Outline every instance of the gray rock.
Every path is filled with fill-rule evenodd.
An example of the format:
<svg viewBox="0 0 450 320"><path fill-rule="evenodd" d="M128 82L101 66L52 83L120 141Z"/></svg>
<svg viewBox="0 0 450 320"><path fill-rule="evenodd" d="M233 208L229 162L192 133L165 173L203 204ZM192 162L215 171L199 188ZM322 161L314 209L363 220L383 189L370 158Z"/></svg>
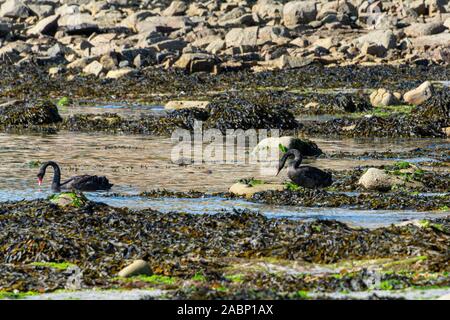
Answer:
<svg viewBox="0 0 450 320"><path fill-rule="evenodd" d="M67 34L72 34L89 35L99 30L98 25L94 21L93 17L89 14L85 13L75 13L71 14L62 16L58 19L58 23L59 27L62 27Z"/></svg>
<svg viewBox="0 0 450 320"><path fill-rule="evenodd" d="M361 36L354 40L355 44L359 47L362 47L363 44L367 42L372 43L383 46L387 49L392 49L396 47L397 43L397 39L395 35L392 31L388 30L387 31L383 30L377 30L370 32L365 35Z"/></svg>
<svg viewBox="0 0 450 320"><path fill-rule="evenodd" d="M35 4L29 3L31 4L28 4L29 9L33 12L41 19L49 16L54 14L54 8L52 5L44 4Z"/></svg>
<svg viewBox="0 0 450 320"><path fill-rule="evenodd" d="M411 39L413 47L417 48L418 49L425 49L425 48L441 46L450 44L450 33L441 33L439 34L424 36L419 37Z"/></svg>
<svg viewBox="0 0 450 320"><path fill-rule="evenodd" d="M184 53L175 63L173 67L183 69L191 73L198 72L216 72L216 66L218 62L215 56L207 54L199 53Z"/></svg>
<svg viewBox="0 0 450 320"><path fill-rule="evenodd" d="M136 23L136 30L140 33L146 31L155 31L160 32L167 33L190 26L192 22L188 17L180 16L151 16L142 21Z"/></svg>
<svg viewBox="0 0 450 320"><path fill-rule="evenodd" d="M29 9L22 1L18 0L7 0L7 1L3 3L0 9L0 16L2 17L21 18L25 18L29 16L30 15L30 11Z"/></svg>
<svg viewBox="0 0 450 320"><path fill-rule="evenodd" d="M33 27L27 31L28 34L33 35L37 35L41 34L46 35L54 35L58 27L58 20L60 16L58 15L52 15L41 20Z"/></svg>
<svg viewBox="0 0 450 320"><path fill-rule="evenodd" d="M430 23L419 23L413 24L404 30L406 35L412 37L416 37L432 35L441 33L442 32L446 29L443 23L441 22L432 22Z"/></svg>
<svg viewBox="0 0 450 320"><path fill-rule="evenodd" d="M172 1L172 2L169 7L164 10L161 14L164 16L183 16L188 8L185 2L183 1Z"/></svg>
<svg viewBox="0 0 450 320"><path fill-rule="evenodd" d="M316 1L293 1L285 4L283 8L283 18L285 26L294 26L298 24L306 24L315 21L317 13Z"/></svg>
<svg viewBox="0 0 450 320"><path fill-rule="evenodd" d="M281 19L283 10L283 4L277 1L271 0L258 0L258 1L252 8L252 12L257 15L258 18L262 20L267 21L275 19Z"/></svg>
<svg viewBox="0 0 450 320"><path fill-rule="evenodd" d="M245 45L250 46L254 46L257 44L258 34L259 27L254 27L240 28L233 28L226 34L225 38L226 46L229 47L237 47Z"/></svg>
<svg viewBox="0 0 450 320"><path fill-rule="evenodd" d="M170 40L165 40L157 43L152 46L153 47L158 51L168 50L169 51L181 51L185 48L187 44L185 41L176 39L175 40L169 39Z"/></svg>
<svg viewBox="0 0 450 320"><path fill-rule="evenodd" d="M378 57L383 57L386 55L387 51L387 50L384 46L374 43L365 42L361 48L361 53L364 55L370 55Z"/></svg>
<svg viewBox="0 0 450 320"><path fill-rule="evenodd" d="M4 37L10 33L11 31L11 27L8 23L4 23L0 22L0 38L3 37Z"/></svg>
<svg viewBox="0 0 450 320"><path fill-rule="evenodd" d="M135 260L133 263L121 270L118 274L119 277L129 277L141 275L152 275L153 273L151 269L149 264L146 261L142 260Z"/></svg>

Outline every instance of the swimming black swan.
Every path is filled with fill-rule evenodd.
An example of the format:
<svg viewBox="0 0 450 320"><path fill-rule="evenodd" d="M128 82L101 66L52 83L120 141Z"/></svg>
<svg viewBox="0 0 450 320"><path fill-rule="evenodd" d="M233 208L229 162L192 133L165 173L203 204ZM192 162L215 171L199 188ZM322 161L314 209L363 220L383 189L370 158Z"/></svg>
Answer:
<svg viewBox="0 0 450 320"><path fill-rule="evenodd" d="M332 183L332 175L317 168L308 166L304 166L300 167L302 160L302 155L298 150L294 149L290 149L285 153L280 161L280 163L277 174L278 175L285 165L286 162L289 157L294 156L294 161L289 164L288 171L288 177L296 184L303 187L312 189L322 187L329 187Z"/></svg>
<svg viewBox="0 0 450 320"><path fill-rule="evenodd" d="M52 185L51 187L53 192L59 192L63 189L74 189L84 191L109 190L113 185L109 183L108 179L103 176L93 176L87 175L75 176L66 181L61 184L61 172L59 167L57 163L52 161L44 162L41 167L37 176L39 185L41 185L46 172L47 166L52 166L54 170L54 175Z"/></svg>

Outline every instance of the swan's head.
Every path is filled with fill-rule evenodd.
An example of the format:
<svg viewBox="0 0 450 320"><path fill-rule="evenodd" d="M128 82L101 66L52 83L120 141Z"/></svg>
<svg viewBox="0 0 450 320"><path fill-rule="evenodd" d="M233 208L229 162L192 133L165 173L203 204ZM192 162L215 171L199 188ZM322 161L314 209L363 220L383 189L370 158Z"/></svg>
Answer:
<svg viewBox="0 0 450 320"><path fill-rule="evenodd" d="M39 186L41 186L43 181L44 175L44 173L43 172L39 172L37 175L38 181Z"/></svg>

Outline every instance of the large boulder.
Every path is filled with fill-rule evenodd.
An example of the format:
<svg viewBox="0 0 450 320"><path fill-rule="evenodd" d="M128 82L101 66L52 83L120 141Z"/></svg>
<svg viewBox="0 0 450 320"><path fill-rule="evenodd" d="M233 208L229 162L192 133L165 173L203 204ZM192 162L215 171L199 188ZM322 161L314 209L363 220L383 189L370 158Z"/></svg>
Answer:
<svg viewBox="0 0 450 320"><path fill-rule="evenodd" d="M317 13L316 1L293 1L285 4L283 8L283 18L285 26L294 26L300 24L306 24L315 21Z"/></svg>
<svg viewBox="0 0 450 320"><path fill-rule="evenodd" d="M373 92L370 96L370 101L373 107L382 106L386 106L395 105L399 103L399 101L395 94L388 90L384 89L378 89Z"/></svg>
<svg viewBox="0 0 450 320"><path fill-rule="evenodd" d="M403 97L404 101L412 105L419 105L423 103L427 100L432 97L433 93L433 87L431 83L432 82L427 81L423 83L418 87L405 93Z"/></svg>
<svg viewBox="0 0 450 320"><path fill-rule="evenodd" d="M255 26L256 27L238 28L233 28L226 34L225 38L225 42L227 47L253 46L257 45L259 27Z"/></svg>
<svg viewBox="0 0 450 320"><path fill-rule="evenodd" d="M54 35L58 27L58 20L60 16L58 15L52 15L41 20L34 26L26 32L29 34L40 35L38 34L49 35Z"/></svg>
<svg viewBox="0 0 450 320"><path fill-rule="evenodd" d="M30 103L27 104L21 101L14 101L6 103L0 105L0 126L21 126L26 127L32 125L44 125L57 123L62 121L57 108L53 103L46 101L42 101Z"/></svg>
<svg viewBox="0 0 450 320"><path fill-rule="evenodd" d="M276 154L278 155L279 151L292 149L296 149L300 151L303 156L318 156L323 153L321 149L313 142L308 140L304 140L291 136L285 136L281 137L271 137L261 140L258 144L252 151L252 156L257 156L263 153Z"/></svg>
<svg viewBox="0 0 450 320"><path fill-rule="evenodd" d="M385 171L375 168L370 168L362 175L358 182L358 184L362 185L365 189L370 190L383 191L387 191L391 189L394 184L392 177L388 175Z"/></svg>
<svg viewBox="0 0 450 320"><path fill-rule="evenodd" d="M442 22L431 22L429 23L417 23L413 24L405 29L404 31L407 36L414 37L427 36L441 33L441 32L445 31L446 28Z"/></svg>
<svg viewBox="0 0 450 320"><path fill-rule="evenodd" d="M389 30L376 30L366 34L355 39L354 42L358 47L362 47L366 43L373 43L382 46L387 49L392 49L396 47L397 43L397 39L393 32Z"/></svg>
<svg viewBox="0 0 450 320"><path fill-rule="evenodd" d="M73 14L65 15L59 18L58 23L59 27L63 29L66 32L71 35L89 35L99 30L99 28L93 17L89 14L85 13L75 13Z"/></svg>
<svg viewBox="0 0 450 320"><path fill-rule="evenodd" d="M252 8L252 12L257 15L258 18L263 20L266 21L274 19L280 19L282 15L283 9L283 4L279 2L272 0L258 0L258 1Z"/></svg>

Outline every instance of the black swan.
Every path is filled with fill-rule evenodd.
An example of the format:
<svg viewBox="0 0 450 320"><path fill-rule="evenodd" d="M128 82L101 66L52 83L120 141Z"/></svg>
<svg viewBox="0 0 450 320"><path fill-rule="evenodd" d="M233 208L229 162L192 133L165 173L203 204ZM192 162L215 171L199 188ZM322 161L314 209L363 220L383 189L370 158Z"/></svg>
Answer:
<svg viewBox="0 0 450 320"><path fill-rule="evenodd" d="M66 181L61 184L61 172L59 167L57 163L52 161L47 162L43 163L37 175L39 185L41 185L46 172L47 166L52 166L54 171L54 175L51 187L54 192L59 192L63 189L74 189L84 191L109 190L113 185L109 183L108 179L103 176L93 176L87 175L75 176Z"/></svg>
<svg viewBox="0 0 450 320"><path fill-rule="evenodd" d="M280 163L277 174L278 175L285 165L286 162L289 157L294 156L294 160L289 165L287 174L290 179L296 184L303 187L312 189L322 187L329 187L332 183L332 177L331 173L326 172L314 167L308 166L304 166L300 167L303 158L301 154L298 150L294 149L290 149L285 153L280 161Z"/></svg>

